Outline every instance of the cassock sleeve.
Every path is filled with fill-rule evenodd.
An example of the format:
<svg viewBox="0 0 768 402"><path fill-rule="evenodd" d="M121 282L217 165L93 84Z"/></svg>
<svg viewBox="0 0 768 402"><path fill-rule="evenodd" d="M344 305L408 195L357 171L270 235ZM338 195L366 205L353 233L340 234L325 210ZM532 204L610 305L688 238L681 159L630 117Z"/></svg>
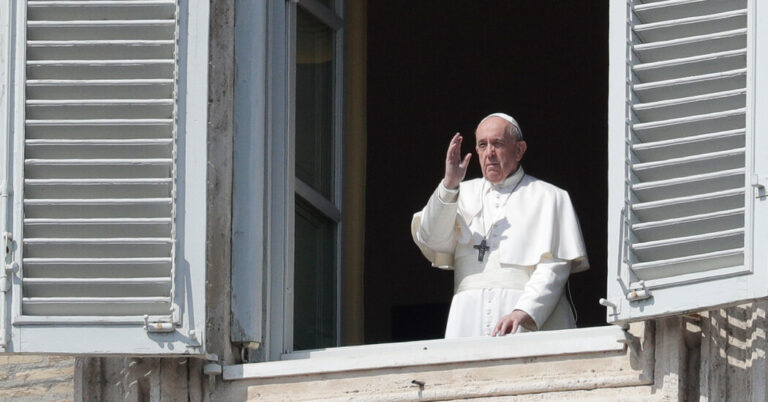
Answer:
<svg viewBox="0 0 768 402"><path fill-rule="evenodd" d="M451 270L453 263L453 255L457 241L456 225L458 190L452 190L445 188L441 182L422 211L414 215L411 227L414 240L425 256L437 267Z"/></svg>
<svg viewBox="0 0 768 402"><path fill-rule="evenodd" d="M521 310L525 312L532 318L533 322L526 325L526 329L533 330L538 330L547 320L559 301L571 270L571 265L570 261L555 259L541 261L536 267L532 274L530 279L526 284L522 294L515 307L515 310Z"/></svg>

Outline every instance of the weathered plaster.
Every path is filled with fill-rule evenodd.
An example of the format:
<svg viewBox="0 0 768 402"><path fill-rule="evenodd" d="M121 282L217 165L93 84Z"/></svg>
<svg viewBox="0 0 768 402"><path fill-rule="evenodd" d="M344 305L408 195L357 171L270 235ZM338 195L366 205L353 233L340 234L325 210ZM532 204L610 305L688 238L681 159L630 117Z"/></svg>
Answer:
<svg viewBox="0 0 768 402"><path fill-rule="evenodd" d="M207 334L206 339L208 352L217 354L224 363L235 362L229 339L230 314L231 213L232 209L232 167L234 84L234 0L213 0L209 3L211 8L209 65L208 156L208 172L207 176L208 190L207 231L207 277L206 300Z"/></svg>

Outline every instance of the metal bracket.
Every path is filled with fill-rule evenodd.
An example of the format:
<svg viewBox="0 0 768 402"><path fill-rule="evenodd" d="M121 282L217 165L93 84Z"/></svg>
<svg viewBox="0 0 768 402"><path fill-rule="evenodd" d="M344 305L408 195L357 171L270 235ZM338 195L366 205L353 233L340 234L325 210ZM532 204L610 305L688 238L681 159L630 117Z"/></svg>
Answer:
<svg viewBox="0 0 768 402"><path fill-rule="evenodd" d="M203 368L203 374L208 376L210 385L213 386L215 381L215 377L222 374L223 370L223 366L219 362L218 356L215 354L205 354L206 363Z"/></svg>
<svg viewBox="0 0 768 402"><path fill-rule="evenodd" d="M757 194L754 198L760 199L767 198L768 194L766 194L766 184L761 181L758 174L752 174L751 179L751 185L757 190Z"/></svg>
<svg viewBox="0 0 768 402"><path fill-rule="evenodd" d="M164 333L173 332L175 329L175 325L170 321L157 321L149 322L149 315L145 314L144 317L144 324L143 328L150 333Z"/></svg>
<svg viewBox="0 0 768 402"><path fill-rule="evenodd" d="M19 265L15 260L13 251L14 243L12 234L8 232L4 232L2 235L3 258L2 265L2 270L0 270L0 291L7 292L10 288L10 282L8 279L8 275L18 271Z"/></svg>
<svg viewBox="0 0 768 402"><path fill-rule="evenodd" d="M609 314L614 315L618 315L618 308L617 304L612 302L607 299L603 298L599 298L599 304L603 306L612 310L613 312Z"/></svg>
<svg viewBox="0 0 768 402"><path fill-rule="evenodd" d="M629 291L626 295L626 297L630 302L644 300L652 297L651 291L646 288L644 281L642 280L631 284Z"/></svg>

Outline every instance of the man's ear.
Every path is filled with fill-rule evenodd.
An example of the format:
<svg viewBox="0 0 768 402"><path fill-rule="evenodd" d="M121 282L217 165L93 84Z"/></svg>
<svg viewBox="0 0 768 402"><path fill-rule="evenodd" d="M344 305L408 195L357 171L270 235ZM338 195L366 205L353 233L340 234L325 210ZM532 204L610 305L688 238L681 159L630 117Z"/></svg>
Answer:
<svg viewBox="0 0 768 402"><path fill-rule="evenodd" d="M515 157L517 162L521 161L527 149L527 143L524 141L518 141L516 145L516 152Z"/></svg>

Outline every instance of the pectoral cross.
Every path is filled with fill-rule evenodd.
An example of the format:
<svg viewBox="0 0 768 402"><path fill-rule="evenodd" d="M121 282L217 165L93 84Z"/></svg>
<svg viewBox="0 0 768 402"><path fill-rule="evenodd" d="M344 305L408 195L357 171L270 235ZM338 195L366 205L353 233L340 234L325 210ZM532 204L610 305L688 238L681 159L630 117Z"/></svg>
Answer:
<svg viewBox="0 0 768 402"><path fill-rule="evenodd" d="M480 243L480 244L473 246L473 248L478 250L478 261L482 262L485 254L490 248L487 244L485 239L484 237Z"/></svg>

